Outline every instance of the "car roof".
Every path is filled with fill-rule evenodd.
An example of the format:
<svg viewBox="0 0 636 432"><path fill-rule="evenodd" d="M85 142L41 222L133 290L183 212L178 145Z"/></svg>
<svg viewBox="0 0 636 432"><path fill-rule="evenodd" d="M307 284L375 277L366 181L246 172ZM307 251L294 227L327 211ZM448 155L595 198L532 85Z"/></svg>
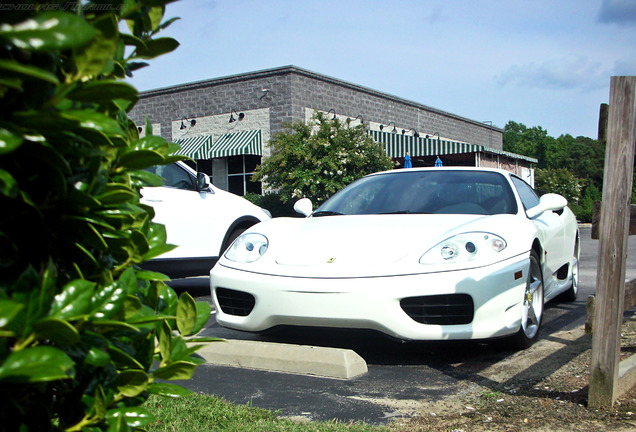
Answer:
<svg viewBox="0 0 636 432"><path fill-rule="evenodd" d="M494 172L499 173L503 175L508 176L514 174L509 171L503 169L484 167L456 166L450 167L429 167L407 168L396 169L378 172L371 174L371 176L378 175L388 175L392 174L409 172L436 171L464 171L487 172Z"/></svg>

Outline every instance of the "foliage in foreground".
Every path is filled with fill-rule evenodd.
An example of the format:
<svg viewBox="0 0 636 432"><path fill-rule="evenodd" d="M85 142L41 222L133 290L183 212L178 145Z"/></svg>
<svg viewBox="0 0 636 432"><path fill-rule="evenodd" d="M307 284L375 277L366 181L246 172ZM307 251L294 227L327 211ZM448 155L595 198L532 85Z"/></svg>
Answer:
<svg viewBox="0 0 636 432"><path fill-rule="evenodd" d="M0 429L9 431L86 430L126 431L144 427L154 419L149 411L139 406L152 394L178 396L190 393L179 386L155 380L189 379L200 359L186 343L209 318L209 304L196 302L188 295L177 296L163 281L163 275L140 270L139 263L168 251L165 228L152 222L152 208L139 204L139 189L146 185L160 185L163 180L143 170L148 166L170 163L182 157L172 156L179 147L153 135L139 138L137 127L126 116L139 97L136 89L120 80L146 64L135 60L153 58L177 48L176 40L153 37L173 21L162 22L166 0L122 0L96 4L89 2L33 3L13 12L0 14L0 353ZM119 21L126 20L131 34L120 34Z"/></svg>
<svg viewBox="0 0 636 432"><path fill-rule="evenodd" d="M342 188L367 174L393 168L393 163L380 144L376 143L367 133L367 126L363 124L352 126L350 118L343 122L338 119L330 119L318 111L306 125L302 120L286 127L290 130L278 134L270 141L272 156L266 159L257 169L251 180L264 182L272 189L280 193L283 202L293 198L297 199L305 197L310 198L314 203L319 205Z"/></svg>
<svg viewBox="0 0 636 432"><path fill-rule="evenodd" d="M361 423L353 423L347 424L335 421L327 422L314 422L294 421L278 417L275 413L262 409L244 405L232 404L214 396L199 394L189 396L177 399L171 399L151 397L146 404L147 409L155 415L157 420L148 426L149 432L166 432L170 431L189 432L212 431L239 431L270 432L274 431L291 432L315 431L320 432L381 432L388 429L368 425Z"/></svg>

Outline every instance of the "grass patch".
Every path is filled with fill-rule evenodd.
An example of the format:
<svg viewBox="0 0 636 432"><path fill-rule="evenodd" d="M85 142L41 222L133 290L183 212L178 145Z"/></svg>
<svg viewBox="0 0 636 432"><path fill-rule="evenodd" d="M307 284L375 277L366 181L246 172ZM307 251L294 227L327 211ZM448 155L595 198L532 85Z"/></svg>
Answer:
<svg viewBox="0 0 636 432"><path fill-rule="evenodd" d="M279 417L276 413L266 410L249 406L232 404L218 397L201 394L197 394L180 398L164 398L151 395L144 406L156 416L157 420L146 429L150 432L169 432L236 431L273 432L278 431L284 432L305 431L328 432L386 432L387 428L376 427L360 423L344 423L336 421L324 422L310 422L294 421Z"/></svg>

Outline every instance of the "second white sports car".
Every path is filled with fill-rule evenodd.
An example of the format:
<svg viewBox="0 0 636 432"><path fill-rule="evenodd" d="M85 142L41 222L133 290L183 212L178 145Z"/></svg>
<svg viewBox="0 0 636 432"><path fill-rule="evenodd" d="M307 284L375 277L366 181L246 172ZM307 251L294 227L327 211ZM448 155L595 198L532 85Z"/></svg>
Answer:
<svg viewBox="0 0 636 432"><path fill-rule="evenodd" d="M219 324L230 328L249 331L262 331L278 325L315 326L373 329L406 340L480 339L510 336L514 345L521 348L529 346L537 339L545 302L559 295L566 300L575 300L578 287L579 234L576 220L563 197L551 193L539 197L525 181L507 171L477 168L446 167L396 170L369 175L349 185L313 212L309 200L300 200L296 207L306 218L276 218L254 226L237 239L211 271L211 288Z"/></svg>

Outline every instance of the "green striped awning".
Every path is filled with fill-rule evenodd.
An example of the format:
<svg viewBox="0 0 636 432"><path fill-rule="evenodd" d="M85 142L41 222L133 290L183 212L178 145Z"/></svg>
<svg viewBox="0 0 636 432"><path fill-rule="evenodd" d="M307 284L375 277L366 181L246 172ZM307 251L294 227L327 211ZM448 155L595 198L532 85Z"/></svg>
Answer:
<svg viewBox="0 0 636 432"><path fill-rule="evenodd" d="M211 157L212 149L212 136L208 135L201 136L189 137L175 140L175 143L179 144L182 148L177 153L187 156L193 159L208 159Z"/></svg>
<svg viewBox="0 0 636 432"><path fill-rule="evenodd" d="M407 153L411 156L433 156L463 153L477 152L487 150L484 146L467 143L458 141L434 138L425 138L386 132L372 130L370 133L374 140L385 145L385 150L390 157L404 157Z"/></svg>
<svg viewBox="0 0 636 432"><path fill-rule="evenodd" d="M212 157L215 158L240 155L248 154L249 155L262 155L262 137L261 130L250 130L224 134L215 141L212 150Z"/></svg>

